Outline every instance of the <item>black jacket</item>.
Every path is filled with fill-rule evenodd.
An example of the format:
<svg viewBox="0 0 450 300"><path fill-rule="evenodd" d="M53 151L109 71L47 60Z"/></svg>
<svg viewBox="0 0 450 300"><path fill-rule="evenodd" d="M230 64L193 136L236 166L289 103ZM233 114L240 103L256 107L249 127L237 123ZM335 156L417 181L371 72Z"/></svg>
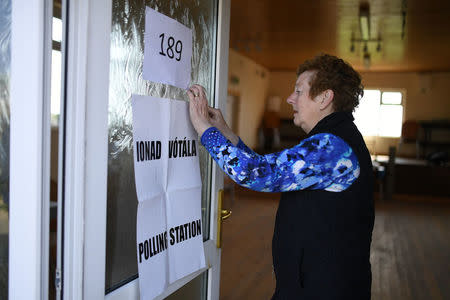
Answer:
<svg viewBox="0 0 450 300"><path fill-rule="evenodd" d="M347 142L357 156L360 167L360 176L349 188L341 192L330 192L322 190L307 190L282 193L276 217L272 247L274 271L276 276L276 288L273 300L296 299L359 299L370 299L371 285L370 246L374 220L373 195L373 176L371 159L363 138L354 124L352 113L338 112L327 116L318 123L308 135L308 137L319 133L332 133Z"/></svg>

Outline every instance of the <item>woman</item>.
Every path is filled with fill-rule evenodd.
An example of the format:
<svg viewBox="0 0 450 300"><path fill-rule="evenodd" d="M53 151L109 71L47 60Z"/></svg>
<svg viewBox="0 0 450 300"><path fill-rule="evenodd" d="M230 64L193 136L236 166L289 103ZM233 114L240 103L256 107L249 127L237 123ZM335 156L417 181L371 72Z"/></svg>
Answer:
<svg viewBox="0 0 450 300"><path fill-rule="evenodd" d="M257 191L282 193L276 217L272 246L273 264L277 282L273 299L370 299L371 278L370 247L374 219L373 200L373 182L371 158L361 135L353 122L352 113L363 93L360 76L352 67L339 58L328 55L320 55L300 65L294 90L287 100L294 110L294 124L300 127L307 133L307 137L294 147L280 152L266 155L258 155L246 146L228 127L219 110L208 107L204 89L198 85L192 86L189 91L191 121L203 144L213 158L230 178L243 186Z"/></svg>

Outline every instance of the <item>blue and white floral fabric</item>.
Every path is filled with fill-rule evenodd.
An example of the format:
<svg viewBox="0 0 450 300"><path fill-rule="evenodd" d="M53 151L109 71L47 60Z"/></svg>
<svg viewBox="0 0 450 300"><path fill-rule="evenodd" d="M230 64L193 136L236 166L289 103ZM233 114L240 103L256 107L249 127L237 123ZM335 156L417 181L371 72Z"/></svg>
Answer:
<svg viewBox="0 0 450 300"><path fill-rule="evenodd" d="M326 133L317 134L301 141L298 145L280 152L264 155L260 155L251 150L240 140L236 147L221 134L217 128L211 126L203 134L201 138L202 143L213 158L229 177L240 185L256 191L269 192L283 192L307 189L337 192L345 190L359 177L360 167L356 156L348 144L340 138L332 134Z"/></svg>

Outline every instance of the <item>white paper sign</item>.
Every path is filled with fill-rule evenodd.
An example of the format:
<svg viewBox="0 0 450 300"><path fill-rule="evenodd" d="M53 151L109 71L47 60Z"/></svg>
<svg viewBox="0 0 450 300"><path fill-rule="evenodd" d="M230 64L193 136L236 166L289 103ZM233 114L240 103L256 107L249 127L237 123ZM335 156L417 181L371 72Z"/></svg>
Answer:
<svg viewBox="0 0 450 300"><path fill-rule="evenodd" d="M137 227L137 256L141 299L152 299L162 293L169 284L206 266L203 245L201 215L201 183L198 154L198 144L197 135L190 122L187 102L157 98L148 96L132 95L134 157L135 177L138 200Z"/></svg>
<svg viewBox="0 0 450 300"><path fill-rule="evenodd" d="M143 69L143 78L150 81L173 85L187 90L190 83L191 69L192 43L192 30L178 22L146 6L144 44L145 42Z"/></svg>

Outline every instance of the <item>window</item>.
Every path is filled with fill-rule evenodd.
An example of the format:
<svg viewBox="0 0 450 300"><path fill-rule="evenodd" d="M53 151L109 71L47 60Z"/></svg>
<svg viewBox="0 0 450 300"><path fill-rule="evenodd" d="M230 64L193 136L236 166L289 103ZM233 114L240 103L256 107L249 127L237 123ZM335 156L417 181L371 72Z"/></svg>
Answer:
<svg viewBox="0 0 450 300"><path fill-rule="evenodd" d="M363 136L400 137L403 118L403 93L400 91L386 91L375 89L364 90L364 96L361 100L359 105L355 110L354 115L355 119L355 123Z"/></svg>

